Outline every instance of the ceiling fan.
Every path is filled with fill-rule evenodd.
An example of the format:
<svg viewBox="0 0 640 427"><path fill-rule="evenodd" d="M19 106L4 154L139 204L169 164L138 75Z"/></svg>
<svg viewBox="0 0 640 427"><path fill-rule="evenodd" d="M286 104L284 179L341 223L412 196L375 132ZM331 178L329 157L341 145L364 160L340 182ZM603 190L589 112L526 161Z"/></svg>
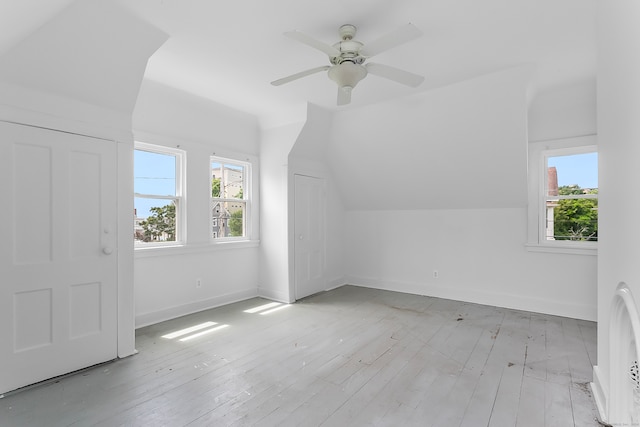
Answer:
<svg viewBox="0 0 640 427"><path fill-rule="evenodd" d="M371 57L421 36L422 32L416 27L409 23L365 45L354 39L357 29L354 25L348 24L342 25L339 29L340 41L331 46L299 31L294 31L283 33L288 37L326 53L331 64L313 68L271 82L271 84L277 86L323 71L328 70L328 76L338 84L337 105L343 105L351 103L351 90L369 73L412 87L418 87L423 81L425 77L387 65L365 62Z"/></svg>

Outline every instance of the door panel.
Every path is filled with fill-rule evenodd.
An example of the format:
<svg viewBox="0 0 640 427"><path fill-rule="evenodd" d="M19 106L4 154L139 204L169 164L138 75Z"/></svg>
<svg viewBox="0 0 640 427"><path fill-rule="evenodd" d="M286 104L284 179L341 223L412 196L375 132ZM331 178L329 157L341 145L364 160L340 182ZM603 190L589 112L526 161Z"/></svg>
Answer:
<svg viewBox="0 0 640 427"><path fill-rule="evenodd" d="M324 201L324 183L322 179L300 175L295 175L295 198L294 213L295 243L294 247L295 293L296 300L326 289L324 274L325 266L325 221L324 214L325 210Z"/></svg>
<svg viewBox="0 0 640 427"><path fill-rule="evenodd" d="M0 200L4 201L0 214L0 303L0 363L4 371L0 378L0 393L115 358L117 351L117 316L116 197L116 144L112 142L14 124L0 123Z"/></svg>
<svg viewBox="0 0 640 427"><path fill-rule="evenodd" d="M52 160L52 151L50 147L33 145L24 143L5 147L6 141L2 141L4 149L13 150L13 156L10 151L3 151L7 160L12 159L10 167L20 165L14 168L13 177L7 177L8 181L3 179L2 183L12 190L13 195L22 192L30 197L12 197L12 204L7 204L5 209L13 207L12 211L5 211L6 214L12 214L13 227L10 231L13 235L14 247L13 255L14 263L26 265L51 262L52 238L51 164ZM12 169L4 169L7 173Z"/></svg>

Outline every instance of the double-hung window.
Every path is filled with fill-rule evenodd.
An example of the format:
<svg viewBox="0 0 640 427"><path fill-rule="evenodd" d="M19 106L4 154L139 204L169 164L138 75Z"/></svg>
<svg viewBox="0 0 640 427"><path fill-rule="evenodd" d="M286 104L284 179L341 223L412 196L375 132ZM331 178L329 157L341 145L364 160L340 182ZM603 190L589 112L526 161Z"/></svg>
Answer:
<svg viewBox="0 0 640 427"><path fill-rule="evenodd" d="M534 181L530 188L529 247L582 253L595 250L598 237L598 172L597 149L593 136L546 142L533 151L533 173Z"/></svg>
<svg viewBox="0 0 640 427"><path fill-rule="evenodd" d="M250 163L213 156L210 160L211 194L210 201L210 211L211 237L212 241L239 240L249 239L249 217L251 210L250 203L251 199L250 176Z"/></svg>
<svg viewBox="0 0 640 427"><path fill-rule="evenodd" d="M184 243L184 181L183 177L185 156L182 150L162 146L136 142L134 153L134 238L136 247L172 245Z"/></svg>

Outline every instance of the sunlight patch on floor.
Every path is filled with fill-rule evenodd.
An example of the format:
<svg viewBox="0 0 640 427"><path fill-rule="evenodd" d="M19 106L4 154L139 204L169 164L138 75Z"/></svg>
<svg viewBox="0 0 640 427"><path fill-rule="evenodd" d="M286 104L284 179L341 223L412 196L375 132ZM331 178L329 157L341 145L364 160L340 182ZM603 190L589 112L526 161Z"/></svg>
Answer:
<svg viewBox="0 0 640 427"><path fill-rule="evenodd" d="M291 306L290 304L284 304L266 311L261 312L258 314L263 315L267 315L280 310L287 308Z"/></svg>
<svg viewBox="0 0 640 427"><path fill-rule="evenodd" d="M162 338L169 339L174 339L178 337L186 335L206 328L217 324L218 323L209 321L203 323L186 328L164 335L162 335Z"/></svg>
<svg viewBox="0 0 640 427"><path fill-rule="evenodd" d="M187 336L180 339L178 340L182 342L190 340L210 333L229 327L230 325L226 324L222 324L213 328L201 331Z"/></svg>
<svg viewBox="0 0 640 427"><path fill-rule="evenodd" d="M271 309L275 307L281 306L284 304L277 302L273 302L265 304L249 309L243 311L246 313L254 314L262 311Z"/></svg>

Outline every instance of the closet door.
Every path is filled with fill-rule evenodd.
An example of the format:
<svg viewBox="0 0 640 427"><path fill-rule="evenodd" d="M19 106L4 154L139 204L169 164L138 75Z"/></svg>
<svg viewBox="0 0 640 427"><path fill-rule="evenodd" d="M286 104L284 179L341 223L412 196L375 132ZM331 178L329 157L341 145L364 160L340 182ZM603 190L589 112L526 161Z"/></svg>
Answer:
<svg viewBox="0 0 640 427"><path fill-rule="evenodd" d="M318 178L294 174L295 183L294 224L295 241L294 246L295 296L296 300L326 290L325 275L325 222L324 181Z"/></svg>
<svg viewBox="0 0 640 427"><path fill-rule="evenodd" d="M116 143L57 131L0 122L0 309L0 393L11 390L115 358L117 354L117 316Z"/></svg>

